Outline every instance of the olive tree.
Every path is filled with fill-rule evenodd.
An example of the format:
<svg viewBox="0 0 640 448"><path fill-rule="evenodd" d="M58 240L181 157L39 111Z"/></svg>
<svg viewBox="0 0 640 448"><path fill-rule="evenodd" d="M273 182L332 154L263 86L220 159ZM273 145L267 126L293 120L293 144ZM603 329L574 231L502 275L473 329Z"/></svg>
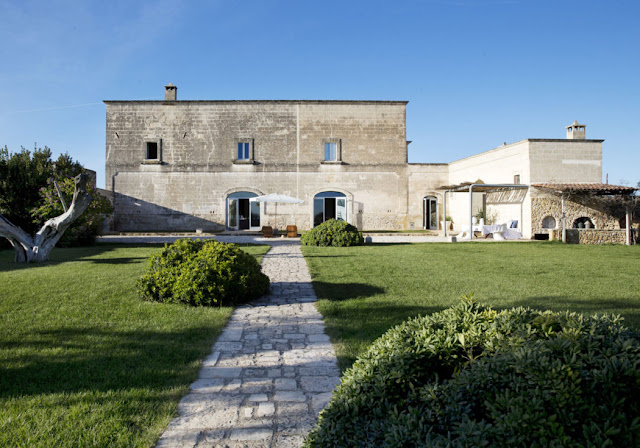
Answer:
<svg viewBox="0 0 640 448"><path fill-rule="evenodd" d="M88 175L83 173L74 178L75 188L71 204L64 213L45 222L38 232L32 235L12 223L2 215L0 215L0 236L8 239L15 251L15 262L39 262L48 260L51 251L69 226L73 222L85 211L93 199L87 190Z"/></svg>

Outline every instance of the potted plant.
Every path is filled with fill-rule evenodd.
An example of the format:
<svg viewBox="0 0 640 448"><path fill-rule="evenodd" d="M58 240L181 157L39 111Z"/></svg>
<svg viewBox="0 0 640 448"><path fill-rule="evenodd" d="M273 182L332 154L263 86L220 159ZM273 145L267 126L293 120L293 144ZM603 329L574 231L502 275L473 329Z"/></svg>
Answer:
<svg viewBox="0 0 640 448"><path fill-rule="evenodd" d="M445 219L448 224L449 228L449 230L453 230L453 222L451 216L446 216L446 218Z"/></svg>

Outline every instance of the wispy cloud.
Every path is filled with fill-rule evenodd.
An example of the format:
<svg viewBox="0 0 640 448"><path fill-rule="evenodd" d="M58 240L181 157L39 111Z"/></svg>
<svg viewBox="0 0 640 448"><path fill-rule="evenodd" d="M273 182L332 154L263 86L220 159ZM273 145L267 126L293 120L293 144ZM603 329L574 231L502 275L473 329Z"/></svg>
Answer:
<svg viewBox="0 0 640 448"><path fill-rule="evenodd" d="M3 81L23 82L27 80L55 84L69 82L82 85L83 81L113 76L132 58L137 57L143 60L144 51L168 34L180 19L180 2L159 0L140 5L136 2L113 1L97 3L87 2L36 2L32 1L16 2L0 1L0 16L4 18L0 38L9 45L0 45L0 56L3 62Z"/></svg>

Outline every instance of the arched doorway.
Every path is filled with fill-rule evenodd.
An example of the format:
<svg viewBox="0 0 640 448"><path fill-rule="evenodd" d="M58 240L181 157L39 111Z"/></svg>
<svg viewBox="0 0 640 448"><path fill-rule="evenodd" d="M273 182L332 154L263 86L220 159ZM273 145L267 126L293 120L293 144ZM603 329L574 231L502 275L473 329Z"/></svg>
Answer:
<svg viewBox="0 0 640 448"><path fill-rule="evenodd" d="M330 219L337 219L347 221L347 198L345 194L333 191L329 191L316 194L313 201L314 211L314 220L313 225L314 227Z"/></svg>
<svg viewBox="0 0 640 448"><path fill-rule="evenodd" d="M434 196L427 196L423 198L423 229L430 230L438 230L438 221L437 198Z"/></svg>
<svg viewBox="0 0 640 448"><path fill-rule="evenodd" d="M227 195L226 205L227 225L227 230L260 230L260 204L257 202L250 202L250 199L259 196L251 192L241 191Z"/></svg>

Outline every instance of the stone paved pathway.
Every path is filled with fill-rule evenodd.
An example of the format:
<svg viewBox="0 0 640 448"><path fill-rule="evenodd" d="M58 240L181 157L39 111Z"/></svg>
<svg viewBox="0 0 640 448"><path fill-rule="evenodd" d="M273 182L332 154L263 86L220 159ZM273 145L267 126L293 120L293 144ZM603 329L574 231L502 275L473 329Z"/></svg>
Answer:
<svg viewBox="0 0 640 448"><path fill-rule="evenodd" d="M313 426L321 409L325 407L339 381L339 372L333 348L328 336L324 334L324 323L314 304L316 300L306 264L297 241L285 241L271 240L272 248L262 260L263 272L271 278L271 293L248 306L236 309L214 347L211 355L205 360L198 380L191 385L192 392L179 403L179 416L172 421L156 446L161 447L248 447L300 447L306 435Z"/></svg>

